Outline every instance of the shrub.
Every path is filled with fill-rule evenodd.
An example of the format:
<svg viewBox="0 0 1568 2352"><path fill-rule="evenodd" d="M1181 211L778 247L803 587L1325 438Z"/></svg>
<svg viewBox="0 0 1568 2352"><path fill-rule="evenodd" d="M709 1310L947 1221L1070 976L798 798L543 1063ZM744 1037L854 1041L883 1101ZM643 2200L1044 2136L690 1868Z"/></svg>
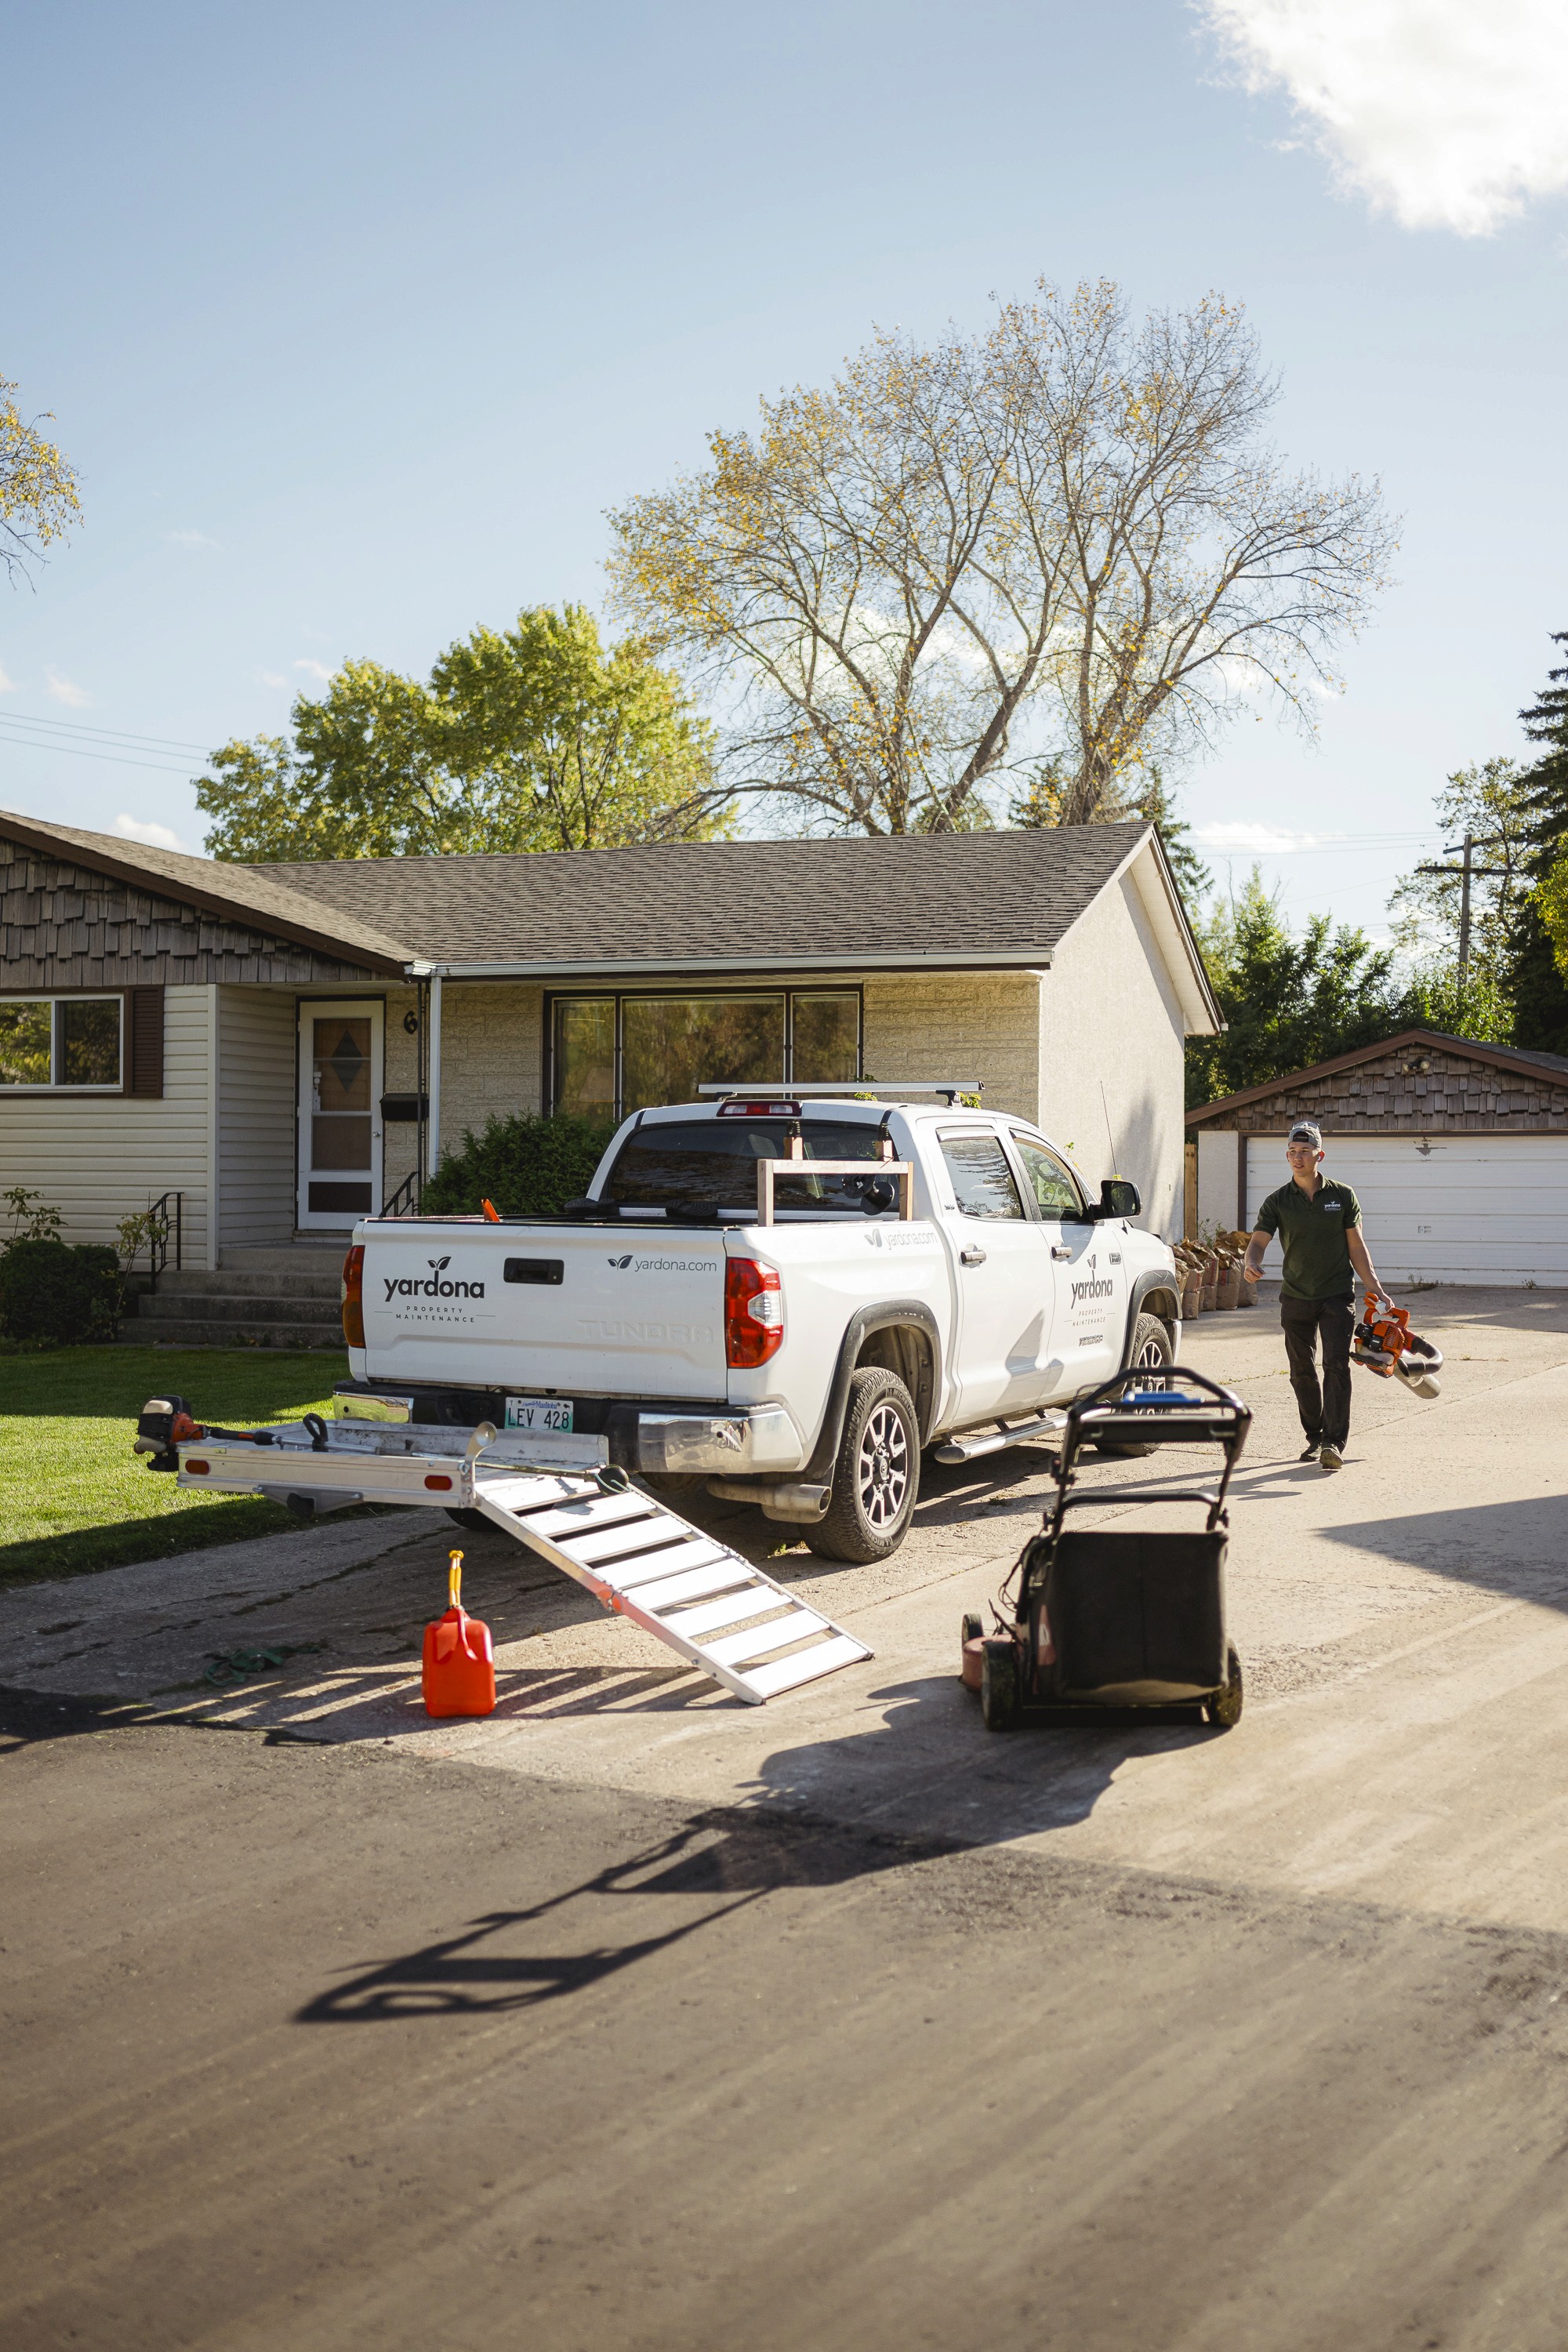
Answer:
<svg viewBox="0 0 1568 2352"><path fill-rule="evenodd" d="M568 1200L584 1195L613 1129L605 1124L566 1114L489 1118L479 1138L465 1130L461 1150L444 1154L437 1172L424 1187L421 1208L430 1213L476 1213L486 1197L505 1216L557 1214Z"/></svg>
<svg viewBox="0 0 1568 2352"><path fill-rule="evenodd" d="M115 1339L124 1291L116 1251L101 1245L68 1245L56 1239L16 1240L0 1255L0 1322L10 1339L53 1346Z"/></svg>

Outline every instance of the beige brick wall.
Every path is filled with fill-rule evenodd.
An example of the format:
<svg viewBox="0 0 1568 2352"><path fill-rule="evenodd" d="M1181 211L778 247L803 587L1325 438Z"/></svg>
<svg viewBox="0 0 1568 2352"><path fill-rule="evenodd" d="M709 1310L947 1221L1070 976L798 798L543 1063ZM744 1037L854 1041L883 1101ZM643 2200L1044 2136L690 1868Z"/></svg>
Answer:
<svg viewBox="0 0 1568 2352"><path fill-rule="evenodd" d="M443 992L440 1128L442 1143L448 1149L458 1147L465 1129L479 1133L490 1115L504 1117L540 1110L542 1106L542 989L531 983L472 983L447 982Z"/></svg>
<svg viewBox="0 0 1568 2352"><path fill-rule="evenodd" d="M864 980L864 1070L878 1082L953 1077L984 1081L984 1107L1036 1120L1039 1111L1040 974L1026 971L933 975L876 975Z"/></svg>

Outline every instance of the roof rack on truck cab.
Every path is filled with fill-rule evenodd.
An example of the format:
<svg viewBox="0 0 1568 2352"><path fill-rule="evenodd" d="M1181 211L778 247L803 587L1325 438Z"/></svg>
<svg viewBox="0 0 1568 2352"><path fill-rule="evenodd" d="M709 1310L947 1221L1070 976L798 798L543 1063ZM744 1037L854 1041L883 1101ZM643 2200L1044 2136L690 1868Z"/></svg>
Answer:
<svg viewBox="0 0 1568 2352"><path fill-rule="evenodd" d="M696 1091L700 1098L722 1100L743 1097L771 1103L778 1098L780 1112L785 1116L795 1100L856 1099L890 1097L896 1100L921 1095L946 1096L950 1108L963 1095L984 1093L984 1080L930 1080L890 1082L859 1079L836 1082L791 1082L773 1089L763 1084L738 1085L726 1082L700 1084Z"/></svg>

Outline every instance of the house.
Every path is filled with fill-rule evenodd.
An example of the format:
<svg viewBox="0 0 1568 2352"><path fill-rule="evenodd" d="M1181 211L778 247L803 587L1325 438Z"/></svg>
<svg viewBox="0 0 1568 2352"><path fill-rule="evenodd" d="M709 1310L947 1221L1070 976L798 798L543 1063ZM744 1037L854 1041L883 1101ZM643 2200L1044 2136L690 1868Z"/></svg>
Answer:
<svg viewBox="0 0 1568 2352"><path fill-rule="evenodd" d="M1352 1185L1362 1203L1373 1263L1385 1281L1568 1285L1568 1057L1475 1043L1419 1027L1394 1037L1200 1107L1186 1114L1192 1160L1191 1211L1203 1224L1252 1228L1263 1197L1286 1179L1285 1140L1294 1120L1310 1118L1322 1129L1326 1171Z"/></svg>
<svg viewBox="0 0 1568 2352"><path fill-rule="evenodd" d="M120 1217L169 1193L181 1195L185 1267L216 1268L226 1253L343 1234L359 1215L412 1207L422 1171L489 1115L561 1108L608 1118L641 1106L687 1098L701 1081L974 1079L991 1105L1041 1120L1094 1182L1115 1165L1141 1184L1152 1227L1175 1231L1183 1200L1183 1040L1220 1022L1157 835L1142 823L1056 832L669 845L565 854L474 856L245 867L0 812L0 1184L32 1186L65 1210L70 1239L111 1241Z"/></svg>

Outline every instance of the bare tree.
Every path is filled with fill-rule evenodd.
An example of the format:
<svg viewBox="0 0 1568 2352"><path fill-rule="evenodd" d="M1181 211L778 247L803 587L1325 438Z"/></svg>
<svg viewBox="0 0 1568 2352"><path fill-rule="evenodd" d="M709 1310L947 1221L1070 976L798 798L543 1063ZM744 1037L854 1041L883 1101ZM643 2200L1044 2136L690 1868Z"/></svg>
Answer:
<svg viewBox="0 0 1568 2352"><path fill-rule="evenodd" d="M0 377L0 565L11 579L26 578L26 566L80 514L75 471L58 446L37 430L43 417L29 422L19 413L13 396L17 386Z"/></svg>
<svg viewBox="0 0 1568 2352"><path fill-rule="evenodd" d="M1061 822L1089 822L1120 802L1144 760L1204 744L1261 688L1311 730L1315 692L1332 684L1332 648L1362 624L1392 547L1376 486L1289 471L1262 436L1277 393L1240 310L1213 297L1184 315L1156 312L1135 323L1116 287L1103 283L1066 295L1042 283L1035 302L1002 305L987 333L923 346L906 334L879 333L825 391L796 389L763 404L757 434L714 432L708 467L611 513L616 602L638 625L694 662L731 716L729 772L733 787L783 797L823 828L885 833L959 828L992 821L987 787L1028 759L1051 758L1062 781Z"/></svg>

